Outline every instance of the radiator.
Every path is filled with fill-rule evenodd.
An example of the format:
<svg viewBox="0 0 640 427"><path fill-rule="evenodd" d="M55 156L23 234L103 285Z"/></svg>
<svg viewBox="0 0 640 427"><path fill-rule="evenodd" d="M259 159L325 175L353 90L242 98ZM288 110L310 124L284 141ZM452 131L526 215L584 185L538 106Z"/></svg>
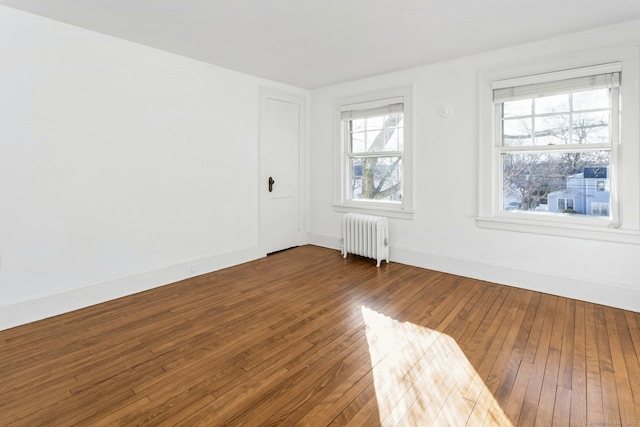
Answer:
<svg viewBox="0 0 640 427"><path fill-rule="evenodd" d="M388 224L388 219L384 217L352 213L348 213L344 215L343 222L342 254L345 259L349 253L376 259L378 268L383 258L389 263Z"/></svg>

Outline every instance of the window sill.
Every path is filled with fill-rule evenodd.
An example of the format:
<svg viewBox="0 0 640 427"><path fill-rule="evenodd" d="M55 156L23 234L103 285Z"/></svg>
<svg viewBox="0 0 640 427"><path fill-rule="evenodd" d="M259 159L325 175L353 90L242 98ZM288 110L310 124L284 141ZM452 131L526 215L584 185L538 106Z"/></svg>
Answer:
<svg viewBox="0 0 640 427"><path fill-rule="evenodd" d="M396 209L388 207L381 207L366 205L368 206L348 204L333 204L332 206L334 211L347 213L352 212L372 215L385 216L385 217L402 219L413 220L415 211L409 210Z"/></svg>
<svg viewBox="0 0 640 427"><path fill-rule="evenodd" d="M476 220L478 227L482 228L539 234L610 242L640 245L640 231L630 230L625 230L612 227L577 224L570 224L547 222L517 218L489 217L477 217Z"/></svg>

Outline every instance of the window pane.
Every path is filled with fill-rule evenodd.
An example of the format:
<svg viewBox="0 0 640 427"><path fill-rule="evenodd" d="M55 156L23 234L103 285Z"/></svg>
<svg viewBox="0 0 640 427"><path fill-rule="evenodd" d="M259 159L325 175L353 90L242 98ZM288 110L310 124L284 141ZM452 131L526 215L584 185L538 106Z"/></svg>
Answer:
<svg viewBox="0 0 640 427"><path fill-rule="evenodd" d="M391 129L385 129L383 134L384 140L384 147L381 149L384 151L400 151L399 140L399 133L397 128L393 128Z"/></svg>
<svg viewBox="0 0 640 427"><path fill-rule="evenodd" d="M400 201L402 197L401 178L401 170L402 166L400 157L384 157L362 158L350 158L351 179L351 199L370 200Z"/></svg>
<svg viewBox="0 0 640 427"><path fill-rule="evenodd" d="M600 109L609 109L609 94L610 90L608 88L599 89L573 93L573 107L574 111Z"/></svg>
<svg viewBox="0 0 640 427"><path fill-rule="evenodd" d="M569 94L563 94L561 95L547 96L534 99L535 111L536 115L542 114L555 113L569 112L570 110Z"/></svg>
<svg viewBox="0 0 640 427"><path fill-rule="evenodd" d="M574 114L573 123L573 143L585 144L592 143L606 143L610 142L609 120L609 110L605 111L582 113L578 113Z"/></svg>
<svg viewBox="0 0 640 427"><path fill-rule="evenodd" d="M387 118L387 116L378 116L376 117L370 117L366 119L366 125L368 130L381 129L384 127L385 122L385 118Z"/></svg>
<svg viewBox="0 0 640 427"><path fill-rule="evenodd" d="M532 144L531 134L532 130L532 122L531 118L522 118L520 119L507 119L503 121L503 142L504 146L527 146Z"/></svg>
<svg viewBox="0 0 640 427"><path fill-rule="evenodd" d="M593 215L594 203L606 203L605 215L600 213L604 211L598 206L598 216L608 216L610 203L609 178L610 153L606 151L595 152L539 153L518 154L508 153L502 155L503 186L502 190L503 200L503 210L515 210L533 212L568 213L582 215Z"/></svg>
<svg viewBox="0 0 640 427"><path fill-rule="evenodd" d="M361 132L365 130L365 126L366 120L364 119L353 119L355 120L351 120L351 132Z"/></svg>
<svg viewBox="0 0 640 427"><path fill-rule="evenodd" d="M563 114L561 115L554 115L538 117L535 118L535 130L536 132L535 145L554 145L567 144L569 141L570 114Z"/></svg>
<svg viewBox="0 0 640 427"><path fill-rule="evenodd" d="M357 132L359 133L353 133L351 136L351 151L357 153L366 151L365 150L365 133L361 132Z"/></svg>
<svg viewBox="0 0 640 427"><path fill-rule="evenodd" d="M378 151L378 147L381 145L384 140L384 134L382 129L375 130L370 130L366 132L365 149L366 152L374 151Z"/></svg>
<svg viewBox="0 0 640 427"><path fill-rule="evenodd" d="M532 99L524 99L526 100L510 101L503 103L503 117L507 118L510 117L524 116L532 114Z"/></svg>

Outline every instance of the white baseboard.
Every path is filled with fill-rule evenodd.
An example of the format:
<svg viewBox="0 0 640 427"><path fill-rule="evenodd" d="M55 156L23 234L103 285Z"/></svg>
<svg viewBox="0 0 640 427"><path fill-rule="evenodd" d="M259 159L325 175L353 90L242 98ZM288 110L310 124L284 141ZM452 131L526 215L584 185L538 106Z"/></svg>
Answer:
<svg viewBox="0 0 640 427"><path fill-rule="evenodd" d="M341 245L340 238L338 237L329 236L309 233L307 235L307 242L312 245L323 247L327 248L341 250Z"/></svg>
<svg viewBox="0 0 640 427"><path fill-rule="evenodd" d="M616 283L598 283L577 277L561 276L547 272L535 272L504 265L487 264L467 259L460 259L434 253L427 253L416 249L390 246L390 261L500 284L512 286L609 306L640 312L640 287ZM251 261L265 256L262 250L257 247L250 248L210 257L118 279L103 282L76 290L37 299L0 307L0 330L7 329L158 287L191 277ZM309 244L339 250L341 240L337 237L309 233L308 238ZM190 270L195 266L196 272Z"/></svg>
<svg viewBox="0 0 640 427"><path fill-rule="evenodd" d="M0 330L3 330L90 306L179 281L191 277L222 269L264 257L263 251L257 247L253 247L232 252L209 257L134 275L91 285L80 289L0 307Z"/></svg>
<svg viewBox="0 0 640 427"><path fill-rule="evenodd" d="M507 265L489 264L469 259L456 258L436 253L430 253L413 248L398 247L391 245L390 250L390 261L471 278L545 293L624 309L640 313L640 286L617 283L596 282L585 278L566 275L562 276L551 272L528 270ZM333 249L340 249L340 239L336 237L317 235L309 233L309 243Z"/></svg>

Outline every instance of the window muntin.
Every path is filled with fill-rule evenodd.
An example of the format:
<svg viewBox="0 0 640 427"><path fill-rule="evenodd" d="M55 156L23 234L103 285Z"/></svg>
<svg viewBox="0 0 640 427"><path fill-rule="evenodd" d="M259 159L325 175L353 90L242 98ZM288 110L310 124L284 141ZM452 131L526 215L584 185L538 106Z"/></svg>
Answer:
<svg viewBox="0 0 640 427"><path fill-rule="evenodd" d="M379 201L397 204L402 202L403 186L404 122L403 103L394 103L373 108L349 110L342 112L342 123L344 139L345 157L348 178L346 192L347 199L353 201L367 201L372 202Z"/></svg>
<svg viewBox="0 0 640 427"><path fill-rule="evenodd" d="M619 102L619 72L582 78L566 80L566 89L561 81L538 85L493 90L497 121L496 149L501 178L499 192L501 201L499 209L510 214L518 213L555 215L588 216L611 219L611 201L614 136L618 129L618 116L616 107ZM597 215L592 207L597 202ZM567 207L570 199L572 207Z"/></svg>

